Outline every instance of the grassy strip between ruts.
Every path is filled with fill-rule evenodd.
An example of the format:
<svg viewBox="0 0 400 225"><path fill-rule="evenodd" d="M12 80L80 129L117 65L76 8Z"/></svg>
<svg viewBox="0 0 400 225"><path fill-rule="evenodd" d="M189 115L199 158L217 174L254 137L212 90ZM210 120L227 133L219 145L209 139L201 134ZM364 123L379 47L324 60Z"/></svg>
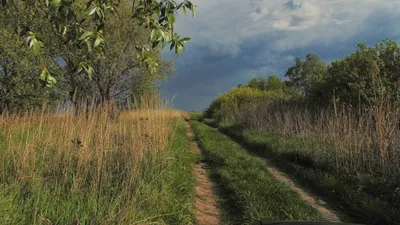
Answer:
<svg viewBox="0 0 400 225"><path fill-rule="evenodd" d="M262 157L266 157L278 167L295 178L305 187L329 200L334 207L346 212L352 218L352 222L378 225L389 225L400 224L399 209L382 200L377 196L373 196L362 191L360 187L367 186L365 177L346 177L332 171L328 165L319 165L308 153L312 146L298 140L296 138L284 137L272 134L267 134L257 131L245 128L241 125L225 123L218 124L218 122L212 119L203 119L203 122L210 126L215 128L219 127L220 131L243 145L249 150Z"/></svg>
<svg viewBox="0 0 400 225"><path fill-rule="evenodd" d="M224 217L224 221L229 224L248 224L258 220L269 220L273 221L286 220L303 220L314 221L323 220L322 216L313 208L302 201L297 193L296 193L283 183L274 179L266 170L264 163L260 158L249 155L246 151L226 136L204 124L193 120L191 124L194 131L200 147L206 159L211 167L210 175L217 187L217 193L220 198L220 205Z"/></svg>

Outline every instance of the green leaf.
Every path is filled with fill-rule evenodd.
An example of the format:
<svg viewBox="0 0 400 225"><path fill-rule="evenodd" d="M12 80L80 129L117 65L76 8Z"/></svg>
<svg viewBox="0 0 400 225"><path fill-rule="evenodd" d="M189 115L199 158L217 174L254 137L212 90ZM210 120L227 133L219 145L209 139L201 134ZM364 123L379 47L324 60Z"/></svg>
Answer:
<svg viewBox="0 0 400 225"><path fill-rule="evenodd" d="M63 32L62 35L65 36L67 32L67 26L64 26Z"/></svg>
<svg viewBox="0 0 400 225"><path fill-rule="evenodd" d="M179 55L182 51L183 49L184 51L184 47L181 43L177 42L176 45L176 52L175 50L176 55Z"/></svg>
<svg viewBox="0 0 400 225"><path fill-rule="evenodd" d="M35 37L31 37L30 39L29 37L28 43L30 48L32 48L34 44L34 42L37 40L33 38Z"/></svg>
<svg viewBox="0 0 400 225"><path fill-rule="evenodd" d="M54 8L58 8L61 2L61 0L52 0L52 2L51 3Z"/></svg>
<svg viewBox="0 0 400 225"><path fill-rule="evenodd" d="M175 15L171 13L172 14L168 14L167 19L168 17L168 23L170 24L174 24L175 22Z"/></svg>
<svg viewBox="0 0 400 225"><path fill-rule="evenodd" d="M158 46L159 42L160 41L154 41L152 47L152 48L156 48Z"/></svg>
<svg viewBox="0 0 400 225"><path fill-rule="evenodd" d="M92 52L92 47L90 42L86 42L87 46L89 52Z"/></svg>
<svg viewBox="0 0 400 225"><path fill-rule="evenodd" d="M39 55L40 51L40 42L35 39L32 39L33 47L34 53L35 55Z"/></svg>
<svg viewBox="0 0 400 225"><path fill-rule="evenodd" d="M97 7L94 7L89 13L89 15L93 15L96 11Z"/></svg>
<svg viewBox="0 0 400 225"><path fill-rule="evenodd" d="M184 2L182 2L179 4L178 5L176 9L179 9L183 6Z"/></svg>
<svg viewBox="0 0 400 225"><path fill-rule="evenodd" d="M175 42L172 42L170 46L170 52L175 46Z"/></svg>
<svg viewBox="0 0 400 225"><path fill-rule="evenodd" d="M99 46L102 41L102 38L98 36L95 41L94 46L95 48Z"/></svg>
<svg viewBox="0 0 400 225"><path fill-rule="evenodd" d="M171 9L175 9L176 7L176 3L173 1L169 1L168 4L169 4L169 8Z"/></svg>
<svg viewBox="0 0 400 225"><path fill-rule="evenodd" d="M85 62L83 62L79 64L78 74L80 72L84 69L87 74L91 80L94 71L92 67L88 64Z"/></svg>
<svg viewBox="0 0 400 225"><path fill-rule="evenodd" d="M92 79L93 73L93 68L90 66L88 66L87 73L89 78Z"/></svg>
<svg viewBox="0 0 400 225"><path fill-rule="evenodd" d="M154 41L157 36L158 31L156 30L158 29L153 29L151 33L151 41Z"/></svg>
<svg viewBox="0 0 400 225"><path fill-rule="evenodd" d="M47 68L43 68L43 69L40 75L40 79L43 81L46 81L47 79L48 73Z"/></svg>
<svg viewBox="0 0 400 225"><path fill-rule="evenodd" d="M187 16L187 14L186 7L184 5L182 8L182 12L183 11L185 16Z"/></svg>
<svg viewBox="0 0 400 225"><path fill-rule="evenodd" d="M84 34L82 34L80 38L79 39L79 40L83 40L86 39L86 38L91 36L92 34L93 36L93 32L89 31L85 31L87 32L84 32Z"/></svg>
<svg viewBox="0 0 400 225"><path fill-rule="evenodd" d="M41 79L44 83L45 82L47 87L53 87L57 82L57 81L49 72L45 66L42 70L41 74L40 75L40 81Z"/></svg>
<svg viewBox="0 0 400 225"><path fill-rule="evenodd" d="M179 41L183 43L184 43L192 39L189 37L184 37L186 38L183 38Z"/></svg>
<svg viewBox="0 0 400 225"><path fill-rule="evenodd" d="M195 17L196 13L195 15L195 11L194 7L195 7L192 3L191 12L192 10L192 16Z"/></svg>
<svg viewBox="0 0 400 225"><path fill-rule="evenodd" d="M162 38L162 39L166 39L166 35L164 31L163 30L159 30L159 33Z"/></svg>
<svg viewBox="0 0 400 225"><path fill-rule="evenodd" d="M189 1L186 1L185 6L190 9L191 9L193 4Z"/></svg>
<svg viewBox="0 0 400 225"><path fill-rule="evenodd" d="M46 79L47 83L46 86L49 87L53 87L57 82L57 81L53 76L52 77L50 73L48 73L47 77L47 81Z"/></svg>

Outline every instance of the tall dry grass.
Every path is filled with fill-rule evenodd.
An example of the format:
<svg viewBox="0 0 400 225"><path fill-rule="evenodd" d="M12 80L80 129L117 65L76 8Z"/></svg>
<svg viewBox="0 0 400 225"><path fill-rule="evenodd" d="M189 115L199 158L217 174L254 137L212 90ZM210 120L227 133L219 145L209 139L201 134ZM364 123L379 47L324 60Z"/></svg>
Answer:
<svg viewBox="0 0 400 225"><path fill-rule="evenodd" d="M333 104L333 108L317 109L308 106L304 104L278 103L272 104L267 107L260 104L256 104L241 110L237 115L237 120L252 127L263 131L296 138L301 142L307 145L312 145L315 155L322 155L326 163L332 163L336 169L352 175L361 174L366 174L387 179L398 182L400 175L400 129L399 125L400 117L400 108L383 99L381 103L373 107L354 108L347 105L343 105Z"/></svg>
<svg viewBox="0 0 400 225"><path fill-rule="evenodd" d="M174 134L171 124L176 117L183 116L183 112L169 109L168 105L155 97L142 98L139 105L133 105L131 110L122 112L117 120L112 119L110 107L89 110L82 115L77 116L67 113L54 113L44 109L40 112L27 112L19 115L4 113L0 117L0 188L0 200L1 208L0 217L4 216L2 222L19 223L67 223L87 221L91 224L126 223L139 220L150 214L145 212L148 202L142 199L151 197L146 195L143 184L145 179L154 179L160 171L164 171L161 166Z"/></svg>

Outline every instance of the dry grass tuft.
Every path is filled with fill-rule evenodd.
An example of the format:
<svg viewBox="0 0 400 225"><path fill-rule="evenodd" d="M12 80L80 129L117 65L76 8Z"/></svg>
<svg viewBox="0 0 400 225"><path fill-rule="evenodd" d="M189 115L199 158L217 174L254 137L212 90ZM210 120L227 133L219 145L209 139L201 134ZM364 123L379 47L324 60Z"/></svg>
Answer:
<svg viewBox="0 0 400 225"><path fill-rule="evenodd" d="M256 105L242 110L237 116L238 120L264 132L276 133L285 136L292 136L300 139L305 143L311 143L314 145L313 149L318 149L318 155L325 155L325 158L333 159L336 169L352 174L359 173L383 176L390 179L397 180L400 175L400 132L399 124L400 108L392 106L387 102L381 101L383 103L372 108L364 108L356 109L346 105L338 106L335 104L333 109L323 109L313 110L303 105L285 104L274 104L268 107Z"/></svg>

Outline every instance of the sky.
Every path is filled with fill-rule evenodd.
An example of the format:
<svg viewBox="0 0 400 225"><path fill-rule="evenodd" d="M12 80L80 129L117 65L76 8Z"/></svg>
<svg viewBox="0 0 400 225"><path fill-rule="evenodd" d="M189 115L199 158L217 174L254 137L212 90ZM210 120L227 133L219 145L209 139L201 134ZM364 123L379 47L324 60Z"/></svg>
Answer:
<svg viewBox="0 0 400 225"><path fill-rule="evenodd" d="M175 108L187 111L197 111L205 109L217 95L225 92L239 84L245 84L251 79L257 76L267 77L273 73L283 78L288 67L292 66L296 57L304 58L309 53L316 53L327 63L338 59L355 51L356 43L364 43L371 45L388 38L393 40L400 41L400 0L191 0L197 5L195 17L180 15L177 20L176 31L183 36L188 36L192 38L186 45L186 51L177 57L171 52L165 51L163 55L165 59L174 61L177 75L162 83L162 96L170 101Z"/></svg>

